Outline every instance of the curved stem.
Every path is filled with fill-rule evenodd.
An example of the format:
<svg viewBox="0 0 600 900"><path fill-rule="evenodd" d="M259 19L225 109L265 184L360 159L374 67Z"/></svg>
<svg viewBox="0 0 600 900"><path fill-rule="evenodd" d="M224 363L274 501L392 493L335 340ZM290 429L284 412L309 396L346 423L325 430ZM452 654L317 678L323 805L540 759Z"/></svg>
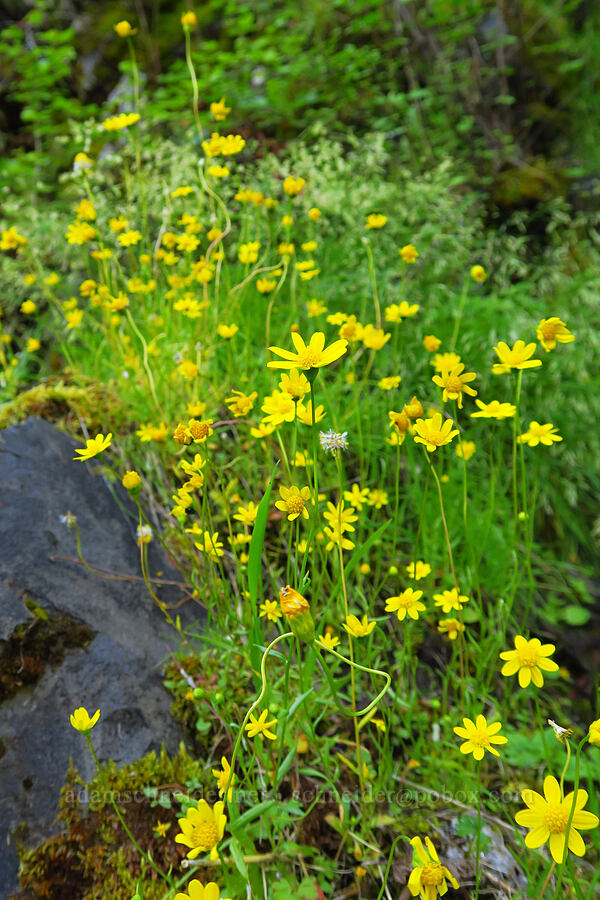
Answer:
<svg viewBox="0 0 600 900"><path fill-rule="evenodd" d="M259 705L263 698L267 688L266 665L266 661L269 654L275 645L286 638L294 638L293 632L287 632L280 635L271 642L266 648L262 656L260 673L262 682L261 689L257 698L247 711L243 721L240 727L232 753L229 776L223 795L227 801L229 795L229 791L233 778L235 765L235 761L244 732L245 725L254 709Z"/></svg>

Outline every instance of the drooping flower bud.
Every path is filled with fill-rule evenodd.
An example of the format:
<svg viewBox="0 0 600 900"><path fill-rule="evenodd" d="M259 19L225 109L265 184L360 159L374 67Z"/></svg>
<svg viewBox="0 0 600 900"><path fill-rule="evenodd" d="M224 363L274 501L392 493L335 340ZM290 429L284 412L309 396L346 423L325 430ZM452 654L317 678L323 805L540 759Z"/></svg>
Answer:
<svg viewBox="0 0 600 900"><path fill-rule="evenodd" d="M281 589L279 597L281 609L289 624L291 629L296 636L307 643L312 643L315 637L314 624L309 602L291 586L287 585Z"/></svg>

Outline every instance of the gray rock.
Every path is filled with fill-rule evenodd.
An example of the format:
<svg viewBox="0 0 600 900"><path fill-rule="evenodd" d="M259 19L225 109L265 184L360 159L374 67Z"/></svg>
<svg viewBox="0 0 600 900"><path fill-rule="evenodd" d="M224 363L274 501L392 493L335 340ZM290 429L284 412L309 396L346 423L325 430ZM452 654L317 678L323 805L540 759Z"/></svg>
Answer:
<svg viewBox="0 0 600 900"><path fill-rule="evenodd" d="M24 686L0 706L0 899L5 900L18 886L18 861L13 838L16 828L27 846L35 846L54 833L60 788L64 783L70 756L86 781L95 770L84 738L71 727L68 715L81 705L91 713L100 707L101 717L92 734L98 757L128 764L163 743L173 753L183 736L169 715L171 699L161 683L161 661L178 646L177 636L151 598L142 580L107 580L89 572L80 563L59 557L76 557L75 534L60 519L69 511L77 517L84 557L93 566L124 575L140 577L139 550L136 540L137 513L126 491L94 472L94 462L73 462L75 441L43 420L31 419L0 434L0 665L19 634L35 626L35 617L23 603L32 601L51 617L82 624L90 630L88 646L68 648L43 668L38 682ZM169 565L156 541L149 545L149 572L182 582L180 574ZM179 587L157 587L159 599L172 606L184 597ZM200 617L198 608L189 602L176 610L185 625Z"/></svg>

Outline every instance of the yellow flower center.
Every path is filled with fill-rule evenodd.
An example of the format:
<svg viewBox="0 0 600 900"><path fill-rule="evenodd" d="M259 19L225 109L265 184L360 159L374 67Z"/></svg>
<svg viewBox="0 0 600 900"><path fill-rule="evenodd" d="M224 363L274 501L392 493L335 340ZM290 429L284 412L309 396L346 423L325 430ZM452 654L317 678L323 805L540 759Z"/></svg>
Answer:
<svg viewBox="0 0 600 900"><path fill-rule="evenodd" d="M431 862L424 866L421 875L421 883L428 886L436 886L441 883L444 877L443 868L439 862Z"/></svg>
<svg viewBox="0 0 600 900"><path fill-rule="evenodd" d="M191 836L194 846L206 849L212 849L218 843L218 832L216 826L213 822L201 822L194 827Z"/></svg>
<svg viewBox="0 0 600 900"><path fill-rule="evenodd" d="M458 376L447 376L445 383L445 388L448 393L461 393L463 385L461 378Z"/></svg>
<svg viewBox="0 0 600 900"><path fill-rule="evenodd" d="M310 347L306 347L306 349L298 354L299 363L302 368L309 369L317 366L320 360L321 354L314 350L310 349Z"/></svg>
<svg viewBox="0 0 600 900"><path fill-rule="evenodd" d="M517 651L517 655L520 667L525 668L532 668L538 665L538 655L536 651L529 648L530 647L525 647L521 650Z"/></svg>
<svg viewBox="0 0 600 900"><path fill-rule="evenodd" d="M199 439L208 437L209 428L206 424L202 423L198 423L190 426L190 431L194 439Z"/></svg>
<svg viewBox="0 0 600 900"><path fill-rule="evenodd" d="M560 330L560 326L553 323L549 323L547 322L539 328L545 340L552 340L558 334Z"/></svg>
<svg viewBox="0 0 600 900"><path fill-rule="evenodd" d="M565 833L569 815L563 808L561 804L554 804L548 803L543 814L544 822L548 829L552 833Z"/></svg>
<svg viewBox="0 0 600 900"><path fill-rule="evenodd" d="M487 732L481 730L477 730L473 735L469 736L469 739L473 745L479 747L488 748L490 741Z"/></svg>
<svg viewBox="0 0 600 900"><path fill-rule="evenodd" d="M291 513L299 513L303 511L305 505L304 500L301 495L297 495L288 498L286 502L287 509Z"/></svg>

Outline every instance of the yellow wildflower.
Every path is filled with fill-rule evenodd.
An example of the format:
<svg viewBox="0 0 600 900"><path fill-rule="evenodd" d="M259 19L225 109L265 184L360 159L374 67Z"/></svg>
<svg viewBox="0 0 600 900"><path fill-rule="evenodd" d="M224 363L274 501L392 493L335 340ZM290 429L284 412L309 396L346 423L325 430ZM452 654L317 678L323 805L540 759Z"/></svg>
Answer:
<svg viewBox="0 0 600 900"><path fill-rule="evenodd" d="M376 620L368 621L367 613L363 617L361 622L356 615L351 614L347 616L346 620L343 624L344 629L353 637L358 638L368 636L373 630L376 624Z"/></svg>
<svg viewBox="0 0 600 900"><path fill-rule="evenodd" d="M496 756L501 755L492 744L504 744L508 741L507 737L498 734L502 726L500 722L491 723L488 725L486 718L482 715L478 715L475 722L463 716L463 726L457 726L453 728L454 732L466 741L459 748L461 753L465 754L472 753L475 760L481 761L486 750Z"/></svg>
<svg viewBox="0 0 600 900"><path fill-rule="evenodd" d="M536 350L536 346L535 342L531 342L526 345L523 340L517 340L511 349L505 342L500 341L494 349L501 362L493 364L492 371L496 374L501 374L510 372L513 368L519 370L541 366L542 364L541 360L534 360L530 358Z"/></svg>
<svg viewBox="0 0 600 900"><path fill-rule="evenodd" d="M575 337L569 330L563 321L557 317L549 317L551 318L541 320L537 328L537 337L547 353L556 348L557 343L568 343L574 341Z"/></svg>
<svg viewBox="0 0 600 900"><path fill-rule="evenodd" d="M555 644L542 644L538 638L527 639L520 635L514 637L515 649L502 652L499 657L505 661L500 674L507 677L511 676L518 672L519 686L526 689L532 681L536 687L543 687L542 670L549 672L557 671L559 667L554 661L548 658L555 652Z"/></svg>
<svg viewBox="0 0 600 900"><path fill-rule="evenodd" d="M268 348L283 359L278 361L269 361L266 365L270 368L281 368L290 369L295 368L307 370L329 365L347 352L347 340L337 340L327 348L325 348L325 335L321 331L312 334L308 346L297 332L292 332L292 341L296 349L296 353L277 347Z"/></svg>
<svg viewBox="0 0 600 900"><path fill-rule="evenodd" d="M583 809L588 799L587 791L580 789L563 796L559 783L554 776L548 774L544 780L544 796L528 788L521 792L521 796L527 808L516 813L515 818L517 824L531 829L525 837L525 846L535 850L548 840L550 852L555 863L561 864L565 855L565 845L577 856L582 857L585 852L585 845L579 831L592 829L598 826L599 820L596 815ZM568 833L567 828L573 810Z"/></svg>

